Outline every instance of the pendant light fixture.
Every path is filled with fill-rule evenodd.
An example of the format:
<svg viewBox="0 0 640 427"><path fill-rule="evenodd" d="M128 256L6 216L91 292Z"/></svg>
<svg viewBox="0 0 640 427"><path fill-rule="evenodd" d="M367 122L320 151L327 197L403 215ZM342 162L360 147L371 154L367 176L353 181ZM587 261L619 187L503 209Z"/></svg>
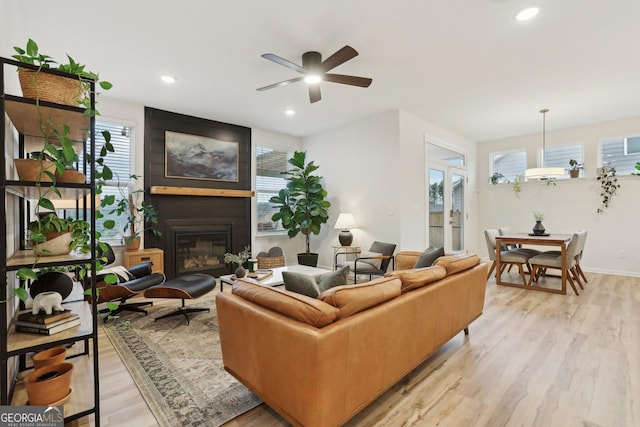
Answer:
<svg viewBox="0 0 640 427"><path fill-rule="evenodd" d="M530 168L525 171L525 179L546 179L563 177L565 174L565 169L561 167L545 167L545 147L546 131L545 127L546 123L546 113L550 110L546 109L539 110L543 115L543 130L541 167L537 168Z"/></svg>

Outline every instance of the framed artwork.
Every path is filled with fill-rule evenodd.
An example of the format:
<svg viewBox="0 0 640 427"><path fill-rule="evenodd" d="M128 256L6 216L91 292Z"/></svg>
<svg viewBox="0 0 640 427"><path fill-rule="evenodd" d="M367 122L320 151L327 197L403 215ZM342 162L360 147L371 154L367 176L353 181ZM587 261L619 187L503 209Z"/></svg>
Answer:
<svg viewBox="0 0 640 427"><path fill-rule="evenodd" d="M238 182L239 142L222 141L212 138L169 131L165 131L165 177L170 178Z"/></svg>

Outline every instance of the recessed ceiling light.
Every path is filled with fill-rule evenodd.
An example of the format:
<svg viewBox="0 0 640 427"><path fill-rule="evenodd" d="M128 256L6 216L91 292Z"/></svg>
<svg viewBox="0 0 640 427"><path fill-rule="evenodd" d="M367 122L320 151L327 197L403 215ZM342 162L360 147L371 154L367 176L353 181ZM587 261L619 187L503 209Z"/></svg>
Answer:
<svg viewBox="0 0 640 427"><path fill-rule="evenodd" d="M524 9L517 13L516 18L516 20L521 21L526 21L531 19L536 16L539 12L539 8L534 6L532 7L528 7Z"/></svg>
<svg viewBox="0 0 640 427"><path fill-rule="evenodd" d="M172 76L168 75L162 75L161 78L162 81L169 84L172 84L176 82L176 78Z"/></svg>
<svg viewBox="0 0 640 427"><path fill-rule="evenodd" d="M295 115L295 111L291 109L289 109L285 111L285 113L287 116L291 116Z"/></svg>
<svg viewBox="0 0 640 427"><path fill-rule="evenodd" d="M320 75L312 74L308 74L304 79L305 82L309 84L316 84L320 82L321 81L321 77Z"/></svg>

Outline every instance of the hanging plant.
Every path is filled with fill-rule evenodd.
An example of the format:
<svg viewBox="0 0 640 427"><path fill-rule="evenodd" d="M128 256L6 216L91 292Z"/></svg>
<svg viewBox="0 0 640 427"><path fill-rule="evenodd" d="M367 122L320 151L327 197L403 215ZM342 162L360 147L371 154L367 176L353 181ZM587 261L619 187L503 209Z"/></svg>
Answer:
<svg viewBox="0 0 640 427"><path fill-rule="evenodd" d="M514 178L513 185L513 189L517 197L519 198L519 193L521 192L521 188L519 179L519 175Z"/></svg>
<svg viewBox="0 0 640 427"><path fill-rule="evenodd" d="M602 198L600 207L598 208L597 213L604 213L604 209L608 208L612 198L620 187L617 180L616 169L608 165L605 165L598 170L598 175L596 179L600 182L601 190L600 196Z"/></svg>

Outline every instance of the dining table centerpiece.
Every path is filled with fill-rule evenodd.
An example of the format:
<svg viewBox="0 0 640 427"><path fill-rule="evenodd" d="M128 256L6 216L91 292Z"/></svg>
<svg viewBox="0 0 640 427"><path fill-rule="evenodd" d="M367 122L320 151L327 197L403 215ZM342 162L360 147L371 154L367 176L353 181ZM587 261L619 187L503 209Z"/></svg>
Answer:
<svg viewBox="0 0 640 427"><path fill-rule="evenodd" d="M532 230L534 235L545 235L545 228L542 223L545 217L545 212L541 209L537 209L533 211L533 215L536 222Z"/></svg>

